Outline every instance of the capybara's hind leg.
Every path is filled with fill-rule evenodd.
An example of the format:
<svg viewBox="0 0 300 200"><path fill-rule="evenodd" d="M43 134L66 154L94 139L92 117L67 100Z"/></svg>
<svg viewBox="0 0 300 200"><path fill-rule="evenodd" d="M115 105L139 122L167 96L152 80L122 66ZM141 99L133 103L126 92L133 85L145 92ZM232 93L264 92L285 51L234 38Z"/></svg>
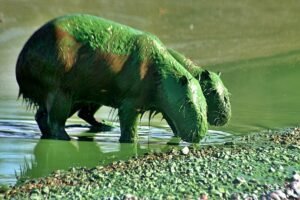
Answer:
<svg viewBox="0 0 300 200"><path fill-rule="evenodd" d="M91 125L94 126L99 126L100 122L97 121L94 117L94 115L96 112L100 107L99 105L90 103L90 104L85 105L79 110L78 115L81 118Z"/></svg>
<svg viewBox="0 0 300 200"><path fill-rule="evenodd" d="M92 130L97 131L109 131L114 127L110 125L105 123L106 122L99 122L95 119L94 115L96 112L101 106L98 104L91 103L86 105L85 105L79 110L78 115L78 116L84 120L92 126Z"/></svg>
<svg viewBox="0 0 300 200"><path fill-rule="evenodd" d="M35 115L35 119L37 123L42 134L42 137L46 138L49 137L50 131L47 121L48 119L48 114L46 108L43 106L39 106L39 107Z"/></svg>
<svg viewBox="0 0 300 200"><path fill-rule="evenodd" d="M48 113L48 124L50 131L49 138L54 139L66 140L70 140L70 138L66 132L65 129L65 125L66 121L70 114L71 106L71 98L67 95L60 91L56 92L48 95L47 107Z"/></svg>

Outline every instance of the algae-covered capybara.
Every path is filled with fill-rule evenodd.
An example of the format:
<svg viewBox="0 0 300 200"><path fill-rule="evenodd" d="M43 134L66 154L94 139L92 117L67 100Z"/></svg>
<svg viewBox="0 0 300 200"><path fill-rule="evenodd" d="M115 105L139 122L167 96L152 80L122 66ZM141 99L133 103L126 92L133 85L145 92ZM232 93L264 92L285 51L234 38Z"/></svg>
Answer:
<svg viewBox="0 0 300 200"><path fill-rule="evenodd" d="M231 106L230 102L229 93L227 89L224 85L220 77L220 73L218 74L204 69L200 67L195 65L192 61L188 59L184 56L176 51L172 49L168 49L169 53L183 66L199 81L201 87L207 102L207 115L208 121L210 125L219 126L225 125L230 120L231 116Z"/></svg>
<svg viewBox="0 0 300 200"><path fill-rule="evenodd" d="M219 74L206 70L196 65L190 60L183 55L173 49L168 48L168 51L180 64L198 80L205 97L207 104L207 116L209 125L220 126L224 125L231 119L231 106L230 102L229 93L227 89L224 85L221 79ZM95 119L94 115L101 105L93 103L89 103L80 105L73 109L72 114L79 110L78 116L83 119L90 124L91 124L93 129L103 131L107 130L111 130L112 126L106 124Z"/></svg>
<svg viewBox="0 0 300 200"><path fill-rule="evenodd" d="M67 119L78 106L87 104L104 105L117 108L121 127L120 142L134 142L137 137L137 123L140 114L148 110L161 112L171 126L172 130L186 142L199 142L205 135L207 131L207 106L206 101L198 81L171 55L163 44L156 37L151 34L136 30L129 27L94 16L81 14L75 14L57 18L47 23L34 33L24 46L18 58L16 69L16 76L19 87L19 95L29 102L37 107L36 120L42 133L42 138L48 138L68 140L70 139L65 130L65 123Z"/></svg>

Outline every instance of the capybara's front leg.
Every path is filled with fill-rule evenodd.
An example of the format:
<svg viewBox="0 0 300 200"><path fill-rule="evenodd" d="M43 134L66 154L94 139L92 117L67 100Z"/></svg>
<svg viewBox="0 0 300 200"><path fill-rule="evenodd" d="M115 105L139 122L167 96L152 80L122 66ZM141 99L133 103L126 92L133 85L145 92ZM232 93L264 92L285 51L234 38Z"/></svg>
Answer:
<svg viewBox="0 0 300 200"><path fill-rule="evenodd" d="M165 115L164 116L165 120L166 120L173 132L175 137L179 137L178 136L177 130L171 119Z"/></svg>
<svg viewBox="0 0 300 200"><path fill-rule="evenodd" d="M49 94L48 97L47 101L48 119L48 124L50 131L49 135L42 136L42 138L51 139L70 140L70 138L66 132L65 129L65 125L66 121L70 114L71 106L71 98L68 97L65 93L61 91L57 91L57 92Z"/></svg>
<svg viewBox="0 0 300 200"><path fill-rule="evenodd" d="M137 125L139 114L134 106L134 105L133 101L128 100L124 100L122 104L119 109L118 113L119 117L121 132L121 136L119 141L122 143L131 143L136 142L137 138Z"/></svg>

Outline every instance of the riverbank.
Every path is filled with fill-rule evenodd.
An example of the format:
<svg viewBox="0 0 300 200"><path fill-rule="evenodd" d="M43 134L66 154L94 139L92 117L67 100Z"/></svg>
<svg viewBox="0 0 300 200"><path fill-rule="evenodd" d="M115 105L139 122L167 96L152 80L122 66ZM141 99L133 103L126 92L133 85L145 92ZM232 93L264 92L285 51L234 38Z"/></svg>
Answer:
<svg viewBox="0 0 300 200"><path fill-rule="evenodd" d="M123 162L116 162L104 167L86 168L73 168L68 171L57 171L47 177L33 180L27 180L7 190L4 198L27 199L58 199L62 198L71 199L106 199L110 197L114 199L135 198L144 199L195 199L199 198L204 199L263 199L271 196L276 199L295 199L300 198L300 182L299 178L300 166L300 128L281 131L272 131L253 134L239 138L234 141L220 145L183 148L176 147L167 153L156 153L146 155Z"/></svg>

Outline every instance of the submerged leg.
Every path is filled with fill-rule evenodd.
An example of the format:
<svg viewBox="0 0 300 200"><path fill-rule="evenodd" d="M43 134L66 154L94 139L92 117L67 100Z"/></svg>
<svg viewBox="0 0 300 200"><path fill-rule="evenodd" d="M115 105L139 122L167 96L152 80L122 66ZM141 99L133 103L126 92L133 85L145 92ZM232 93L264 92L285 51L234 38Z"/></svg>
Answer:
<svg viewBox="0 0 300 200"><path fill-rule="evenodd" d="M50 130L48 124L47 125L48 116L46 108L42 106L40 106L37 111L35 115L35 119L43 136L41 137L45 137L49 136L50 132Z"/></svg>
<svg viewBox="0 0 300 200"><path fill-rule="evenodd" d="M137 138L137 126L139 115L139 114L134 106L133 102L128 100L125 100L120 107L118 112L120 124L121 132L121 136L119 141L122 143L129 143L136 142Z"/></svg>
<svg viewBox="0 0 300 200"><path fill-rule="evenodd" d="M78 116L84 120L92 126L92 130L104 131L108 131L112 129L113 127L113 126L106 124L102 122L98 122L95 118L94 115L96 112L101 106L102 105L97 104L89 103L91 104L87 104L83 106L82 106L78 113Z"/></svg>
<svg viewBox="0 0 300 200"><path fill-rule="evenodd" d="M48 119L47 123L49 127L50 130L48 135L42 136L43 139L53 139L66 140L70 140L70 138L66 132L65 129L65 125L66 121L70 114L71 106L71 99L65 93L61 91L57 91L56 93L52 94L49 95L50 99L49 97L47 104L48 115Z"/></svg>

